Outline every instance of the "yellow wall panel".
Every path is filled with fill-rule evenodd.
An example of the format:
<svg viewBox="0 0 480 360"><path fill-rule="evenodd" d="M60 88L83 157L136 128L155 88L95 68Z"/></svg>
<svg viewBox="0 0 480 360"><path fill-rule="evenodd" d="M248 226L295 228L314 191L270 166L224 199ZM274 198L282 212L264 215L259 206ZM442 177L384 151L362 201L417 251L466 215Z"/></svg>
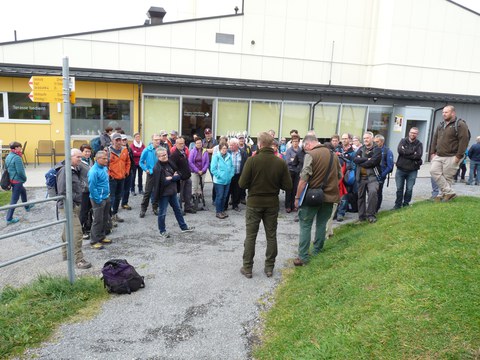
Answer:
<svg viewBox="0 0 480 360"><path fill-rule="evenodd" d="M28 84L29 78L13 78L13 86L12 91L15 92L26 92L30 93L31 89L29 85Z"/></svg>
<svg viewBox="0 0 480 360"><path fill-rule="evenodd" d="M10 93L13 89L13 85L12 80L11 78L4 78L0 77L0 91L10 91Z"/></svg>
<svg viewBox="0 0 480 360"><path fill-rule="evenodd" d="M108 98L108 88L106 83L95 83L95 95L92 97L97 98L104 98L104 99Z"/></svg>
<svg viewBox="0 0 480 360"><path fill-rule="evenodd" d="M107 98L112 99L127 100L132 99L134 93L133 89L134 85L132 84L107 84L107 88L108 94Z"/></svg>
<svg viewBox="0 0 480 360"><path fill-rule="evenodd" d="M75 93L76 97L81 98L95 98L96 96L96 83L92 82L75 81Z"/></svg>

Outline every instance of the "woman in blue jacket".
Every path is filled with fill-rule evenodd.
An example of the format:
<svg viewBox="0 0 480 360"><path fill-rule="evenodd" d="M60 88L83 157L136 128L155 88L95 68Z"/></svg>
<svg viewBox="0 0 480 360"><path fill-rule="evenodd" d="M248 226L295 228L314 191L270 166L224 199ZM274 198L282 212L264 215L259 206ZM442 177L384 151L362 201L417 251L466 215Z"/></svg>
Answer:
<svg viewBox="0 0 480 360"><path fill-rule="evenodd" d="M223 219L229 216L224 212L225 204L229 191L230 183L234 173L234 169L231 155L228 152L228 147L226 143L221 143L219 146L219 150L212 158L211 168L210 169L213 176L213 180L215 192L216 218Z"/></svg>
<svg viewBox="0 0 480 360"><path fill-rule="evenodd" d="M21 196L22 202L27 202L27 196L26 191L23 185L27 180L24 166L22 160L22 145L18 142L13 142L9 144L10 152L5 160L5 165L9 175L12 186L12 193L10 205L16 204ZM20 218L13 218L14 208L7 210L6 221L7 225L17 223ZM28 204L25 208L27 212L34 206Z"/></svg>

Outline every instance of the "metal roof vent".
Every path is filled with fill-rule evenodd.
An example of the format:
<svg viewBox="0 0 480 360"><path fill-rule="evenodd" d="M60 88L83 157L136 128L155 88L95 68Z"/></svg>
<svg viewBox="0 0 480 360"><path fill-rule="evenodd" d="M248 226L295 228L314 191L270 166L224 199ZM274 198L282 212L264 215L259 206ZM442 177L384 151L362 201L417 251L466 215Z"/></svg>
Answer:
<svg viewBox="0 0 480 360"><path fill-rule="evenodd" d="M166 12L163 7L155 7L153 6L148 10L147 15L150 19L150 24L153 25L163 24L163 19L166 14Z"/></svg>

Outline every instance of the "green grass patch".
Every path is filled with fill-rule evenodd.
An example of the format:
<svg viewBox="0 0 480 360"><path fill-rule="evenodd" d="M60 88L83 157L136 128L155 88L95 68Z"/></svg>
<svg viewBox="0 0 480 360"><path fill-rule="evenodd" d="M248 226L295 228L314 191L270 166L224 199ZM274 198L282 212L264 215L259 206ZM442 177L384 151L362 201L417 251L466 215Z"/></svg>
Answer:
<svg viewBox="0 0 480 360"><path fill-rule="evenodd" d="M335 236L326 243L325 252L313 259L308 266L289 270L285 274L285 281L277 288L274 305L265 316L265 326L261 346L254 350L255 359L480 359L480 237L479 198L461 197L449 203L422 202L401 210L381 212L377 224L345 225L335 231Z"/></svg>
<svg viewBox="0 0 480 360"><path fill-rule="evenodd" d="M10 203L11 195L11 191L0 191L0 206L2 206L6 205Z"/></svg>
<svg viewBox="0 0 480 360"><path fill-rule="evenodd" d="M30 285L18 289L10 287L5 287L0 295L0 358L3 359L22 354L26 349L36 347L49 338L60 324L70 321L78 321L92 317L98 312L103 301L109 297L103 286L103 284L98 278L88 277L78 277L72 286L66 278L42 276Z"/></svg>

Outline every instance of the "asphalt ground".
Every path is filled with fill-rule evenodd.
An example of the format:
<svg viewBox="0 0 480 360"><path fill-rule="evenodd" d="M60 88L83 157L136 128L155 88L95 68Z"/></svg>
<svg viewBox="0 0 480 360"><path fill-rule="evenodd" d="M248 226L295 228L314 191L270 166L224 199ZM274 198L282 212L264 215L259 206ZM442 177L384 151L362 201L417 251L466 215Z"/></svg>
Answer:
<svg viewBox="0 0 480 360"><path fill-rule="evenodd" d="M170 208L167 217L167 229L173 236L169 239L160 239L156 219L150 208L145 218L139 219L140 196L130 198L131 211L121 210L118 214L126 220L109 236L114 242L103 250L91 250L85 240L83 251L87 260L93 263L92 269L75 271L78 276L87 274L100 277L102 265L111 258L125 258L145 277L146 287L130 295L114 295L103 305L99 314L90 320L62 325L54 337L39 348L30 350L27 355L43 359L250 359L252 346L258 341L260 313L271 305L273 291L282 279L282 271L293 268L292 259L297 256L298 224L293 221L295 213L286 214L282 207L279 214L278 231L279 252L273 277L268 279L263 272L265 245L264 230L260 228L252 280L240 275L245 232L244 221L245 207L241 206L241 212L229 211L229 219L217 220L211 201L206 202L210 210L186 215L187 224L195 227L194 233L182 234ZM58 249L0 270L0 288L8 284L18 286L29 282L40 274L67 275L67 265ZM0 263L59 242L62 226L57 224L54 228L43 229L0 242ZM55 218L55 204L44 203L36 206L28 213L22 208L15 211L22 221L7 227L4 221L0 222L0 233L9 232L51 221ZM414 190L414 202L429 199L431 190L429 178L418 178ZM391 178L390 185L384 189L383 209L389 210L394 206L395 182ZM454 185L458 195L480 196L480 187L459 183ZM45 188L28 188L29 199L42 199L45 195ZM345 221L355 221L358 215L348 213ZM206 183L206 198L210 199L211 183ZM281 194L281 207L285 197Z"/></svg>

